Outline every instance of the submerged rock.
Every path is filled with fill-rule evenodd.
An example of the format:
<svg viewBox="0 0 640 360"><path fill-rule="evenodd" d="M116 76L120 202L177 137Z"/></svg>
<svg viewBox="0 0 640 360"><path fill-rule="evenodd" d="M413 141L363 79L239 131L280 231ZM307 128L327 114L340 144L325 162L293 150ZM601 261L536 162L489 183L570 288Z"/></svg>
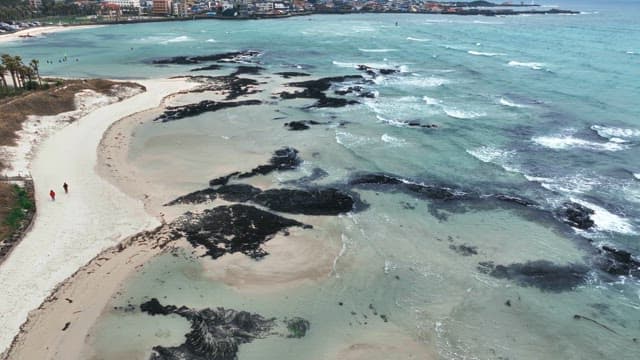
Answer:
<svg viewBox="0 0 640 360"><path fill-rule="evenodd" d="M320 122L312 120L303 120L299 121L292 121L284 124L285 127L288 127L288 130L293 131L298 131L305 130L309 129L311 125L317 125L330 124L327 122Z"/></svg>
<svg viewBox="0 0 640 360"><path fill-rule="evenodd" d="M140 306L141 310L152 315L164 315L175 314L184 318L191 323L191 331L187 333L185 342L178 346L171 347L155 346L149 360L236 360L239 346L267 336L275 324L275 319L267 319L258 314L219 307L215 309L206 308L201 310L196 310L183 306L179 308L173 305L163 306L154 298Z"/></svg>
<svg viewBox="0 0 640 360"><path fill-rule="evenodd" d="M219 102L208 100L204 100L198 103L197 103L180 106L175 106L167 107L163 114L154 120L155 121L167 122L182 119L188 117L196 116L206 112L211 112L223 109L249 105L258 105L262 103L260 100L247 100L231 102Z"/></svg>
<svg viewBox="0 0 640 360"><path fill-rule="evenodd" d="M458 245L451 244L449 247L450 249L463 256L469 256L476 255L478 254L476 246L472 246L464 244Z"/></svg>
<svg viewBox="0 0 640 360"><path fill-rule="evenodd" d="M247 178L259 175L266 175L274 171L284 171L296 169L300 165L302 161L299 157L296 149L288 147L276 150L269 162L269 164L261 165L253 169L249 172L239 174L237 178Z"/></svg>
<svg viewBox="0 0 640 360"><path fill-rule="evenodd" d="M311 75L307 73L299 72L288 71L286 72L278 72L274 74L279 75L285 78L298 77L306 77Z"/></svg>
<svg viewBox="0 0 640 360"><path fill-rule="evenodd" d="M595 214L593 210L582 205L574 202L565 202L562 207L560 211L560 215L565 223L566 223L573 227L580 229L585 230L589 229L595 225L594 221L591 219L591 215Z"/></svg>
<svg viewBox="0 0 640 360"><path fill-rule="evenodd" d="M310 327L310 323L308 320L298 317L293 318L284 320L285 323L289 332L287 337L292 338L301 338L305 336Z"/></svg>
<svg viewBox="0 0 640 360"><path fill-rule="evenodd" d="M365 72L369 75L375 77L379 75L387 75L396 73L400 72L400 70L388 68L377 68L365 65L359 65L358 64L357 69Z"/></svg>
<svg viewBox="0 0 640 360"><path fill-rule="evenodd" d="M328 188L324 189L308 189L304 190L286 189L273 189L264 191L253 198L254 202L275 211L297 214L314 215L336 215L353 210L355 202L352 196L333 188Z"/></svg>
<svg viewBox="0 0 640 360"><path fill-rule="evenodd" d="M215 259L227 253L241 252L255 259L258 259L268 254L260 247L263 243L269 240L279 232L291 227L311 228L309 226L251 206L238 204L229 206L220 206L203 212L199 214L187 213L173 224L176 230L182 235L195 247L202 246L207 250L205 254Z"/></svg>
<svg viewBox="0 0 640 360"><path fill-rule="evenodd" d="M259 75L262 70L266 70L262 67L258 66L246 66L242 65L237 67L236 71L229 75L232 76L236 76L241 74L258 75Z"/></svg>
<svg viewBox="0 0 640 360"><path fill-rule="evenodd" d="M368 189L374 189L382 191L399 191L423 198L435 200L446 200L461 199L467 197L467 193L460 191L456 191L448 187L444 186L420 183L401 178L394 175L379 173L365 173L363 174L357 174L350 179L349 184L353 186Z"/></svg>
<svg viewBox="0 0 640 360"><path fill-rule="evenodd" d="M201 71L218 70L222 68L222 66L221 65L213 64L206 66L192 69L189 71L194 72Z"/></svg>
<svg viewBox="0 0 640 360"><path fill-rule="evenodd" d="M576 264L558 265L546 260L539 260L523 263L516 263L508 265L495 265L491 262L484 262L480 263L478 269L482 272L486 273L496 278L512 280L520 285L525 287L532 286L544 291L558 292L572 290L586 282L589 270L586 265Z"/></svg>

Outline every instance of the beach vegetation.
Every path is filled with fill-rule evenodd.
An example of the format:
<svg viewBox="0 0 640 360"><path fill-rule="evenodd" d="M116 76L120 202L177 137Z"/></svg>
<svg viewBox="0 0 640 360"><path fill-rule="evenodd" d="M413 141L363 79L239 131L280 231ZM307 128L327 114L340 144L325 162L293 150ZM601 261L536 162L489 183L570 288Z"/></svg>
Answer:
<svg viewBox="0 0 640 360"><path fill-rule="evenodd" d="M3 182L0 182L0 243L4 240L20 227L29 212L35 208L34 202L25 188L16 185Z"/></svg>
<svg viewBox="0 0 640 360"><path fill-rule="evenodd" d="M0 98L20 94L25 90L37 90L42 83L39 73L39 61L35 59L31 60L28 64L24 64L21 56L13 56L9 54L1 54L0 77ZM11 78L11 83L7 80Z"/></svg>

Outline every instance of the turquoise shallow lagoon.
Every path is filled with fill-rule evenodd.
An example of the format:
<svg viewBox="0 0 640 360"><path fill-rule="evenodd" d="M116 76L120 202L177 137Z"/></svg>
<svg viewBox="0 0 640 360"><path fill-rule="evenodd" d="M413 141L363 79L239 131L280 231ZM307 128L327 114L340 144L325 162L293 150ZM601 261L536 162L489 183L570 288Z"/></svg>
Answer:
<svg viewBox="0 0 640 360"><path fill-rule="evenodd" d="M149 78L190 74L191 65L153 65L153 59L185 55L205 55L249 49L260 51L261 81L266 82L262 105L227 109L167 123L146 122L136 128L129 156L130 162L173 198L205 187L209 180L235 170L246 171L264 162L273 151L286 145L297 149L304 162L299 169L260 177L253 182L263 187L280 187L321 167L329 175L316 183L343 186L357 172L391 173L418 184L434 184L485 198L499 193L533 201L536 206L476 201L453 205L399 191L355 189L368 209L335 217L294 216L301 221L314 224L314 229L293 232L289 241L301 241L329 261L312 280L297 284L250 291L224 277L216 262L185 249L157 257L127 283L92 331L86 352L94 359L148 358L153 346L175 346L183 342L190 324L179 316L152 317L137 310L138 305L154 297L163 303L198 309L224 307L281 319L296 316L310 320L310 329L301 340L274 335L239 346L238 359L394 359L439 357L446 359L639 359L640 355L640 285L633 267L623 274L606 273L601 265L602 246L624 250L637 260L640 253L640 97L640 5L633 1L580 3L571 1L562 4L585 12L575 16L462 17L385 14L304 17L257 21L200 21L121 25L65 32L1 45L0 50L40 59L42 74L74 77ZM358 74L358 64L400 71L375 78L364 86L377 97L355 99L361 103L339 108L301 109L313 101L270 99L283 81L275 72L302 71L317 77ZM543 260L560 266L578 265L576 286L544 287L544 280L563 282L563 277L534 270L493 277L484 265L528 264ZM563 224L558 213L568 200L592 208L593 228L580 231ZM305 131L288 131L282 123L293 120L328 122ZM230 73L238 64L230 64L208 75ZM408 126L411 121L438 125L434 129ZM249 270L260 273L260 260ZM130 303L136 311L121 311ZM272 250L277 257L279 237Z"/></svg>

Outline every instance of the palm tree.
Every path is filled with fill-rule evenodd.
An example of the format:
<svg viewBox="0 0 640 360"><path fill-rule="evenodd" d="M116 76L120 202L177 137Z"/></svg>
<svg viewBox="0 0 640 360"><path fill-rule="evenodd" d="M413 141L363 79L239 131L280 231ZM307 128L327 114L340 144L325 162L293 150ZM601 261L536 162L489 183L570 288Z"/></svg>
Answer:
<svg viewBox="0 0 640 360"><path fill-rule="evenodd" d="M5 72L7 71L6 67L2 64L0 64L0 80L3 88L5 89L9 88L8 87L5 76Z"/></svg>
<svg viewBox="0 0 640 360"><path fill-rule="evenodd" d="M32 59L29 65L37 77L39 85L42 85L41 80L39 73L39 61L36 59Z"/></svg>
<svg viewBox="0 0 640 360"><path fill-rule="evenodd" d="M24 65L22 62L22 58L19 56L15 56L13 57L15 69L19 79L19 85L24 88L24 80L25 76L24 69Z"/></svg>
<svg viewBox="0 0 640 360"><path fill-rule="evenodd" d="M16 79L16 72L17 68L15 65L15 58L8 54L4 54L2 55L1 56L2 62L5 68L10 72L13 82L14 88L18 87Z"/></svg>

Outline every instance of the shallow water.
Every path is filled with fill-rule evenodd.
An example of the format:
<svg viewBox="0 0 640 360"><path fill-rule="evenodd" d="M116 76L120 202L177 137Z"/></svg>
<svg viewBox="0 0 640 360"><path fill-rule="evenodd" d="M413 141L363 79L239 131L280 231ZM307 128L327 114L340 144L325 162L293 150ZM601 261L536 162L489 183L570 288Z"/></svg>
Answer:
<svg viewBox="0 0 640 360"><path fill-rule="evenodd" d="M126 25L60 33L0 46L0 50L41 59L42 74L128 78L187 74L189 65L153 66L148 61L160 57L208 54L247 49L260 50L266 91L256 96L272 103L218 111L167 123L148 122L136 128L129 158L132 164L166 192L156 195L166 201L206 186L209 179L237 170L246 171L266 161L274 150L286 145L298 149L304 162L300 169L251 180L262 187L278 187L319 167L330 174L318 183L343 185L357 171L389 172L417 182L443 185L457 190L484 195L500 193L530 199L539 205L534 209L474 201L454 206L402 194L357 189L369 209L333 219L331 227L305 230L323 240L335 261L332 270L315 282L249 295L210 277L201 260L188 254L164 255L152 261L128 283L113 305L139 304L154 296L164 303L198 308L222 306L280 318L301 316L311 321L311 331L302 339L271 337L240 346L239 359L339 358L338 351L353 344L379 341L378 334L394 334L387 342L398 344L410 339L436 349L442 358L595 359L610 358L635 359L640 356L640 300L640 284L632 277L609 278L592 266L594 245L608 244L640 255L639 107L637 75L640 49L640 8L633 2L567 4L589 13L576 16L526 16L492 18L394 15L313 16L272 21L230 22L206 21ZM183 319L108 309L92 332L90 347L98 358L147 358L152 345L178 345L189 326ZM381 76L365 87L379 96L345 108L302 110L311 100L276 100L268 98L283 80L272 72L305 71L316 77L359 73L356 64L400 69L400 73ZM492 277L478 270L480 261L505 265L545 259L556 264L587 264L588 282L566 291L546 291L514 281ZM595 209L595 230L575 231L549 215L568 199ZM282 123L298 119L331 122L300 132L288 131ZM475 247L477 253L466 257L455 251L461 245ZM403 123L414 119L438 128L412 128ZM206 93L179 98L184 103L208 98ZM373 315L370 305L390 319L388 323ZM593 319L611 330L589 321L573 319L575 314ZM212 74L229 73L235 65L230 65ZM65 54L70 61L57 63Z"/></svg>

